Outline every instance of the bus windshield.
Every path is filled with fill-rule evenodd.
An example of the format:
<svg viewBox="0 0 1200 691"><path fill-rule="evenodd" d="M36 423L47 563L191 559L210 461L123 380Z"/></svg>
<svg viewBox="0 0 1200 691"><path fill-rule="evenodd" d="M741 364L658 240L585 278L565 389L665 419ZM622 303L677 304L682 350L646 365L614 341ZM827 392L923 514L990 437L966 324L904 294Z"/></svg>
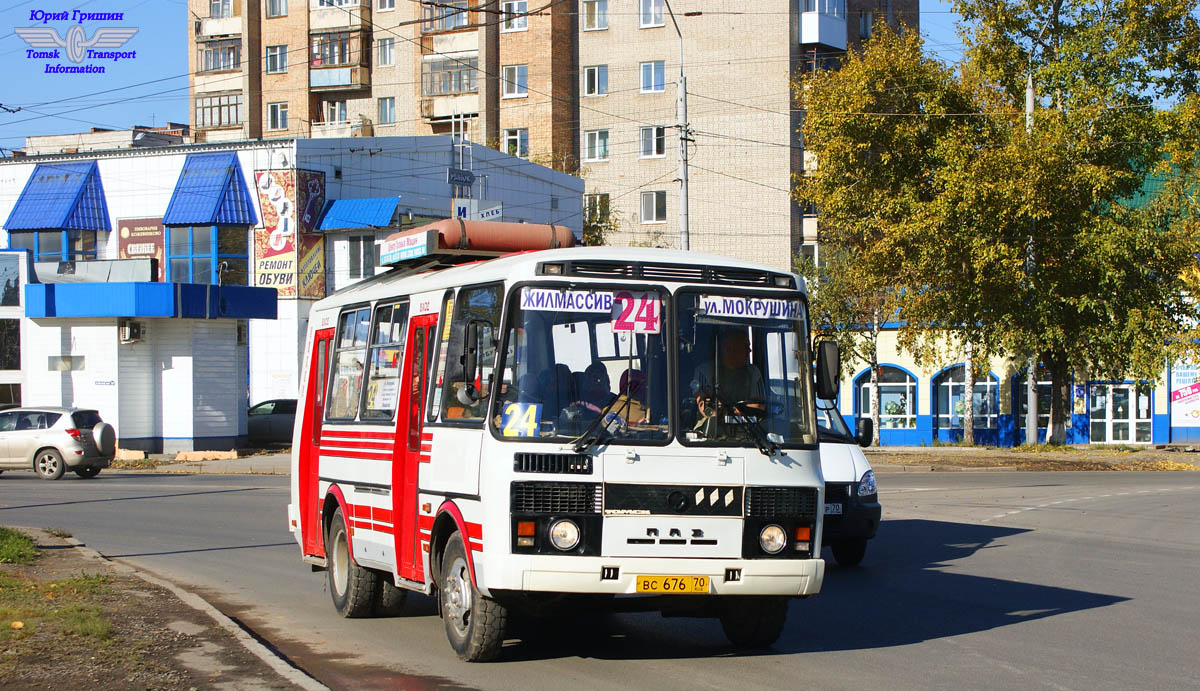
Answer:
<svg viewBox="0 0 1200 691"><path fill-rule="evenodd" d="M519 287L511 294L500 371L500 388L490 420L498 436L563 441L600 432L604 441L663 443L669 440L668 370L663 335L666 293L659 288L622 286L618 288L540 285Z"/></svg>
<svg viewBox="0 0 1200 691"><path fill-rule="evenodd" d="M679 409L681 414L680 440L686 444L750 445L767 451L776 446L814 445L816 440L810 379L812 368L808 344L805 305L799 294L718 294L712 291L686 290L677 295Z"/></svg>

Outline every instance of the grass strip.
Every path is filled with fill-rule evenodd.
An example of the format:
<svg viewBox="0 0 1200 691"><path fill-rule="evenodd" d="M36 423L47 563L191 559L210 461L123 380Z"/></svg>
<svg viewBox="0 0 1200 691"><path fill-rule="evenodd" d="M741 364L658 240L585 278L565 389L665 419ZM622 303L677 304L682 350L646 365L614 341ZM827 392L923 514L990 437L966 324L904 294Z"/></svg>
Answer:
<svg viewBox="0 0 1200 691"><path fill-rule="evenodd" d="M37 558L38 552L32 540L23 534L8 528L0 527L0 563L15 564L30 564Z"/></svg>

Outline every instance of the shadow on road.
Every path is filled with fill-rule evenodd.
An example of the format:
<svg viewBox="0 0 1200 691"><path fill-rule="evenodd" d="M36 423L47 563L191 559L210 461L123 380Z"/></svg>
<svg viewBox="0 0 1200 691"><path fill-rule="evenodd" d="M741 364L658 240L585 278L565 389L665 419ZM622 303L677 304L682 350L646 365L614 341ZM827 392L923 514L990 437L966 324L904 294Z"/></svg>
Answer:
<svg viewBox="0 0 1200 691"><path fill-rule="evenodd" d="M1128 598L1048 586L955 573L952 562L967 558L982 549L1005 549L1006 539L1030 531L1005 527L920 520L885 521L872 543L862 567L844 570L829 563L821 593L809 599L792 601L785 635L769 650L757 654L781 654L890 647L976 632L1063 614L1108 606ZM579 656L603 659L648 659L713 657L746 654L729 647L716 620L709 619L664 619L657 615L615 615L601 620L583 620L582 626L560 625L556 635L549 630L507 646L502 662Z"/></svg>
<svg viewBox="0 0 1200 691"><path fill-rule="evenodd" d="M263 548L284 547L296 548L296 541L284 542L265 544L240 545L216 547L174 550L120 554L104 554L108 558L128 558L196 553Z"/></svg>
<svg viewBox="0 0 1200 691"><path fill-rule="evenodd" d="M115 496L95 498L78 499L30 504L12 505L0 505L0 511L6 511L82 504L170 498L217 494L224 494L267 490L276 489L268 487L247 487L230 489L192 491L158 494L127 496ZM93 483L91 487L97 487Z"/></svg>

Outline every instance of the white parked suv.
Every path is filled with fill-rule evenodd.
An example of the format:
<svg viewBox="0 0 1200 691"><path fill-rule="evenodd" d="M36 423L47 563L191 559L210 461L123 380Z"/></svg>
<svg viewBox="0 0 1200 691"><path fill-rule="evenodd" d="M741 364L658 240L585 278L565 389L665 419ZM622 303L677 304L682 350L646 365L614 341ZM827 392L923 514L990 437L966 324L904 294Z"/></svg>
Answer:
<svg viewBox="0 0 1200 691"><path fill-rule="evenodd" d="M44 480L58 480L69 468L82 478L93 478L113 460L115 449L115 431L111 424L103 422L96 410L54 407L28 407L0 411L0 471L16 469L33 469Z"/></svg>

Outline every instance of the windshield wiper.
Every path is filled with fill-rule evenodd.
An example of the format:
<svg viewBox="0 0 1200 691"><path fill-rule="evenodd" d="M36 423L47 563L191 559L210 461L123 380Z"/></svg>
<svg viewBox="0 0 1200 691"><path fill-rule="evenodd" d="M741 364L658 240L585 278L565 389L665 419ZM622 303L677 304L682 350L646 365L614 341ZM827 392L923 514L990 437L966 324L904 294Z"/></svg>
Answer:
<svg viewBox="0 0 1200 691"><path fill-rule="evenodd" d="M622 396L622 392L616 392L601 409L597 416L573 443L575 453L581 453L593 444L597 444L603 440L606 434L612 433L607 424L602 424L614 405Z"/></svg>

